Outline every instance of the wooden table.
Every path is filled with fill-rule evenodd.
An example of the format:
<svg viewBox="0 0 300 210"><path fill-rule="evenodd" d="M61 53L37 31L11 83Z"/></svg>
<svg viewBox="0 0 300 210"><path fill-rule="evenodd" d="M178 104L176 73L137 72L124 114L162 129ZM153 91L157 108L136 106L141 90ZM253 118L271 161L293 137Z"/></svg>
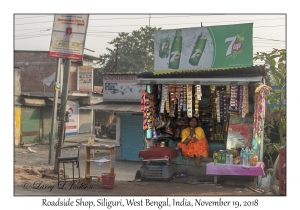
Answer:
<svg viewBox="0 0 300 210"><path fill-rule="evenodd" d="M254 176L254 187L257 187L257 177L260 176L265 175L264 170L264 163L262 162L258 162L256 166L243 167L242 165L228 164L223 164L217 163L215 164L212 162L206 165L206 174L209 175L214 175L214 182L216 185L218 177L219 176L224 175L228 175L247 176Z"/></svg>
<svg viewBox="0 0 300 210"><path fill-rule="evenodd" d="M84 183L89 183L92 181L92 177L98 177L99 179L99 175L97 176L92 176L90 173L90 163L92 162L90 158L91 150L110 150L110 173L114 174L114 170L115 154L114 148L117 146L113 145L95 144L92 145L88 144L81 144L86 147L86 151L85 166L85 176Z"/></svg>

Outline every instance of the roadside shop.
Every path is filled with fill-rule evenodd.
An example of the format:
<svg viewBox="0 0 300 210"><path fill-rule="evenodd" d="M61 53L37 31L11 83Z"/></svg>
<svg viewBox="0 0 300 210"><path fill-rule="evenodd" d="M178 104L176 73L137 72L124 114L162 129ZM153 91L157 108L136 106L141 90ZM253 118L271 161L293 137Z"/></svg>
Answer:
<svg viewBox="0 0 300 210"><path fill-rule="evenodd" d="M252 24L241 24L235 25L206 27L158 31L154 35L155 45L155 73L145 72L138 75L140 85L147 86L141 95L141 110L143 114L143 122L142 127L145 134L145 148L138 153L144 163L141 167L141 173L142 179L167 180L172 179L174 174L193 175L199 176L208 175L231 175L260 177L258 182L260 185L264 167L262 162L265 95L272 89L264 84L266 73L264 66L253 66L252 31ZM185 156L178 148L178 142L181 142L182 130L189 126L188 120L195 116L198 121L198 125L202 128L209 146L208 157L201 158L201 164L197 166L195 158ZM215 167L222 167L227 166L226 173L218 171ZM245 168L239 172L230 166L239 165L238 169ZM259 172L253 172L258 166Z"/></svg>

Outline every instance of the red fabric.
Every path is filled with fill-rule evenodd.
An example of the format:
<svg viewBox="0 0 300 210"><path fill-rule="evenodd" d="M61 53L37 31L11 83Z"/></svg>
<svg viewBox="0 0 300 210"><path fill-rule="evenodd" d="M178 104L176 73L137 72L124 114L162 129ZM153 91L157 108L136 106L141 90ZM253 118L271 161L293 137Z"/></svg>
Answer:
<svg viewBox="0 0 300 210"><path fill-rule="evenodd" d="M176 147L161 147L153 146L147 149L143 150L142 149L139 153L139 157L141 157L144 159L158 159L168 157L170 162L175 158L178 156L177 153Z"/></svg>

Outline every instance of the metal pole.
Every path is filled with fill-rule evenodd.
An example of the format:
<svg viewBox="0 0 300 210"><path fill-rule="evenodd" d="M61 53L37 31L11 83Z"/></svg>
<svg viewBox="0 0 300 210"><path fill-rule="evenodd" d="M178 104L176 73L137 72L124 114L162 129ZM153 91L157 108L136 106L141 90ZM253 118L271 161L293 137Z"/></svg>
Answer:
<svg viewBox="0 0 300 210"><path fill-rule="evenodd" d="M57 106L58 92L58 91L54 89L54 95L52 109L52 114L51 131L49 141L49 159L48 163L49 165L53 165L54 159L54 143L56 127ZM58 58L57 60L58 66L57 66L55 83L59 82L60 75L61 59L62 58Z"/></svg>
<svg viewBox="0 0 300 210"><path fill-rule="evenodd" d="M67 102L68 92L68 83L70 68L71 62L70 60L66 60L67 63L64 69L63 81L62 86L61 105L59 113L60 128L58 132L58 137L59 137L58 141L58 145L57 145L55 158L54 173L57 174L59 173L59 165L57 162L58 157L62 156L61 155L61 150L58 148L61 148L63 145L64 134L65 128L64 130L65 124L66 106Z"/></svg>

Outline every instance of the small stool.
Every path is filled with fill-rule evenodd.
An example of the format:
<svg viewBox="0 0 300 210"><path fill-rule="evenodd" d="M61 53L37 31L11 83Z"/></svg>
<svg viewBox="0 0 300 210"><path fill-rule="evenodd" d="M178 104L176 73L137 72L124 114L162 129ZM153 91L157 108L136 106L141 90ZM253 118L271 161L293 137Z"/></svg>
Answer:
<svg viewBox="0 0 300 210"><path fill-rule="evenodd" d="M79 154L80 146L65 146L67 147L58 148L61 150L65 149L76 148L78 149L77 156L64 156L58 157L58 159L57 164L62 163L63 163L63 168L64 170L63 175L63 179L60 179L59 166L58 169L58 184L59 186L60 182L72 182L79 181L80 179L80 175L79 158ZM65 163L71 163L72 165L72 178L66 178L65 167ZM78 169L78 178L75 178L74 175L74 166L75 164Z"/></svg>

